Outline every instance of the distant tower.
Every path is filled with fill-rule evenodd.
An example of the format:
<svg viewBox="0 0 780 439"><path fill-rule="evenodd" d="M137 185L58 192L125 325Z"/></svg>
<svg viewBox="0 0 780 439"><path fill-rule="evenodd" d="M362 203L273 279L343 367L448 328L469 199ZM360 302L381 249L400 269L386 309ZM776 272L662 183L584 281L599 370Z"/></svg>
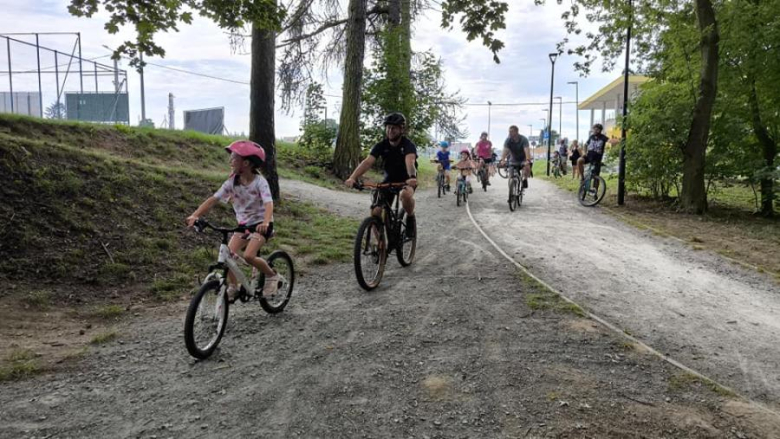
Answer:
<svg viewBox="0 0 780 439"><path fill-rule="evenodd" d="M171 93L169 93L168 120L168 128L172 130L176 129L175 128L175 114L174 99L174 95Z"/></svg>

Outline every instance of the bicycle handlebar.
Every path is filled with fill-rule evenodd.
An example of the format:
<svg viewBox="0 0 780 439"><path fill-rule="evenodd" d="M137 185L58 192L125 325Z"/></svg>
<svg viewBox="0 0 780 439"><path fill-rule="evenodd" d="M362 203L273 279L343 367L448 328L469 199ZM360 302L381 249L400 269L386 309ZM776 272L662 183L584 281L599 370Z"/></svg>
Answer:
<svg viewBox="0 0 780 439"><path fill-rule="evenodd" d="M373 183L356 181L352 188L361 191L367 188L373 189L392 188L402 188L408 186L408 184L404 182L402 183Z"/></svg>
<svg viewBox="0 0 780 439"><path fill-rule="evenodd" d="M194 227L198 233L202 233L208 228L220 233L226 234L238 232L244 232L248 230L247 226L243 225L238 225L237 227L230 229L226 228L222 228L214 226L202 217L195 221Z"/></svg>

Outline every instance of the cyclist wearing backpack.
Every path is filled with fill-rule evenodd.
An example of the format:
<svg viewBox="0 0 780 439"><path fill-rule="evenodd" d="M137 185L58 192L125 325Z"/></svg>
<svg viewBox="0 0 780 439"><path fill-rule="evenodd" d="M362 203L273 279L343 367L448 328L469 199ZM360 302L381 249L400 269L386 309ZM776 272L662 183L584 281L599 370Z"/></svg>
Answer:
<svg viewBox="0 0 780 439"><path fill-rule="evenodd" d="M594 163L593 175L600 175L601 164L606 145L609 140L603 133L602 135L603 127L601 124L595 124L592 129L592 134L587 141L585 145L586 152L584 157L580 157L577 162L578 171L582 180L584 180L584 165Z"/></svg>
<svg viewBox="0 0 780 439"><path fill-rule="evenodd" d="M392 113L384 119L386 137L372 148L368 157L362 161L345 182L346 186L353 187L357 179L366 173L376 162L378 158L383 158L384 173L385 177L383 183L404 183L408 184L399 194L401 203L406 213L407 237L412 238L411 234L416 230L414 211L415 204L414 195L417 184L417 152L415 144L405 136L406 118L400 113ZM395 194L384 190L380 192L380 196L392 203ZM381 215L380 203L376 203L372 208L372 215L377 216Z"/></svg>

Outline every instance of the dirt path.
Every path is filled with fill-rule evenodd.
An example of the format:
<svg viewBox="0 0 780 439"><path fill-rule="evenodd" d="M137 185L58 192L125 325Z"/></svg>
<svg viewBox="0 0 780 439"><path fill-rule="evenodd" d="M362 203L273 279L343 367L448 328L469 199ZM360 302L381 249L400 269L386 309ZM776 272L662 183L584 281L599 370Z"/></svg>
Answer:
<svg viewBox="0 0 780 439"><path fill-rule="evenodd" d="M697 251L675 240L657 237L628 226L599 210L580 206L572 194L558 189L552 184L537 179L532 181L522 208L516 213L509 212L506 201L507 190L505 180L498 180L488 197L476 197L471 206L476 219L506 252L558 290L654 347L755 399L780 407L780 351L777 347L780 336L780 286L768 276L744 269L708 252Z"/></svg>
<svg viewBox="0 0 780 439"><path fill-rule="evenodd" d="M308 201L320 206L340 215L348 216L358 218L362 218L370 205L370 200L366 196L354 191L350 192L335 191L301 181L288 179L280 179L280 190L283 196Z"/></svg>
<svg viewBox="0 0 780 439"><path fill-rule="evenodd" d="M70 369L25 380L0 384L0 437L412 437L416 438L483 437L671 437L760 438L780 435L780 420L761 413L750 405L717 393L653 356L637 351L590 321L556 309L555 298L534 283L521 278L475 231L463 208L456 208L452 195L439 199L429 191L418 193L420 246L415 264L402 270L392 256L381 287L368 294L357 286L351 264L324 267L301 277L290 306L280 315L268 316L254 303L232 306L228 330L218 352L208 361L194 362L183 347L182 324L186 303L148 310L135 317L128 316L117 328L118 339L90 349L86 357ZM366 209L368 195L361 193L360 207ZM345 199L341 192L327 196Z"/></svg>

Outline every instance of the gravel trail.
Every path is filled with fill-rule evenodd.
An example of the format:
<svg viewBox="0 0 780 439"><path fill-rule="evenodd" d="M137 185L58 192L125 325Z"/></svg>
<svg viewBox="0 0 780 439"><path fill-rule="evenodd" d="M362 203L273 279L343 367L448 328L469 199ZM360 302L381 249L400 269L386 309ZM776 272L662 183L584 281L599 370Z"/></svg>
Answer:
<svg viewBox="0 0 780 439"><path fill-rule="evenodd" d="M90 348L88 353L69 367L22 381L0 383L0 437L167 437L478 438L559 437L576 438L679 437L694 438L779 437L780 419L767 416L748 403L716 393L701 383L690 381L666 363L627 345L592 321L555 309L554 298L537 284L522 277L485 242L451 195L439 199L430 191L421 191L418 196L419 250L414 265L402 269L391 256L381 287L369 293L358 288L351 263L310 269L300 279L289 307L280 315L268 316L255 302L231 307L229 327L218 351L207 361L194 361L183 348L182 323L187 302L152 308L118 323L116 340ZM324 193L315 197L355 201L341 205L342 212L356 215L368 209L368 194ZM485 202L496 193L474 194L473 203Z"/></svg>
<svg viewBox="0 0 780 439"><path fill-rule="evenodd" d="M576 301L654 347L755 399L780 409L780 352L777 348L780 337L780 286L767 275L745 269L709 252L698 251L676 240L656 236L629 226L596 208L581 207L571 193L560 190L551 183L534 179L520 210L514 213L508 211L506 180L498 179L487 197L476 197L471 207L477 221L504 250L546 282Z"/></svg>

